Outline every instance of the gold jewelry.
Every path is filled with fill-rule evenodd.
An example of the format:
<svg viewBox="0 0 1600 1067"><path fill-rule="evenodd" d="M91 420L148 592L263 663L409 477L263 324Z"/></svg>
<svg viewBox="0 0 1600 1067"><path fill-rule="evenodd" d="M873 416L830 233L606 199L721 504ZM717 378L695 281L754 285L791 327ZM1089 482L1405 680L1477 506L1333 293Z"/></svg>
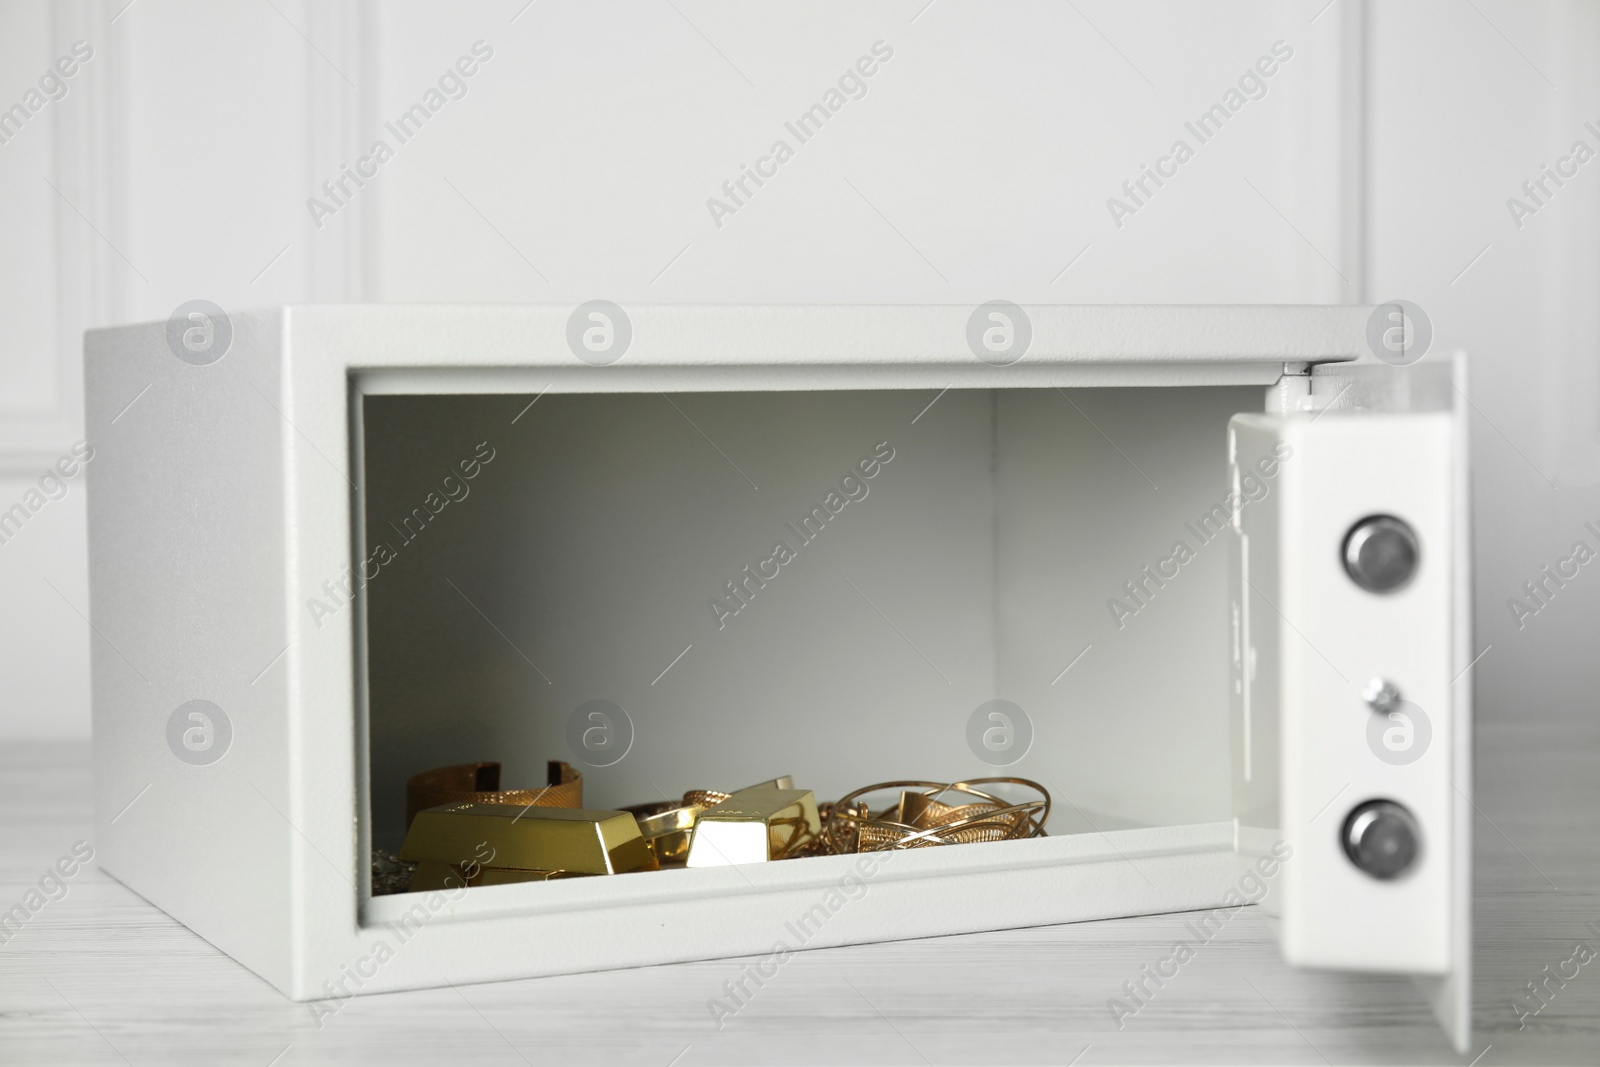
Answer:
<svg viewBox="0 0 1600 1067"><path fill-rule="evenodd" d="M682 799L682 805L695 806L705 808L714 807L726 801L731 795L730 793L716 790L689 790L684 793Z"/></svg>
<svg viewBox="0 0 1600 1067"><path fill-rule="evenodd" d="M948 783L917 780L884 782L858 789L837 801L818 805L810 791L796 790L787 776L736 791L688 790L680 800L666 800L613 811L581 811L583 777L569 764L550 760L546 788L499 790L500 763L490 762L445 766L413 776L407 783L407 839L398 856L374 853L373 895L401 891L408 876L410 890L489 885L686 866L712 866L802 857L1044 837L1052 799L1043 785L1026 779L995 777ZM997 785L1031 789L1038 797L1014 802L987 789ZM874 794L898 791L879 808ZM485 845L489 855L474 859Z"/></svg>
<svg viewBox="0 0 1600 1067"><path fill-rule="evenodd" d="M950 783L911 780L880 783L855 791L829 807L823 835L827 848L836 853L848 853L1043 837L1052 801L1047 790L1035 781L1013 778L987 778ZM1039 799L1013 803L976 787L997 784L1019 786L1038 792ZM875 815L867 798L876 793L893 789L902 790L896 801ZM976 801L952 806L934 798L954 793Z"/></svg>

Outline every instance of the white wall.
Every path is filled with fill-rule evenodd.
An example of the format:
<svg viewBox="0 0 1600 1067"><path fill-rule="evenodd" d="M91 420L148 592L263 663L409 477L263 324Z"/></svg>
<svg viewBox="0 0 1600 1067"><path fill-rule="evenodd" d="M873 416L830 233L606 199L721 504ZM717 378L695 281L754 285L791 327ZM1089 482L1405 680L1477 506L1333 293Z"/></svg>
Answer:
<svg viewBox="0 0 1600 1067"><path fill-rule="evenodd" d="M1594 225L1600 210L1600 164L1589 165L1519 231L1504 200L1567 147L1600 112L1596 13L1581 3L1272 4L890 4L576 3L242 3L12 0L0 8L0 106L10 106L79 38L95 49L62 101L46 106L0 154L0 508L19 500L40 470L82 435L78 336L85 325L164 317L193 297L236 308L294 301L707 302L1350 302L1406 296L1428 309L1441 347L1471 349L1477 389L1478 594L1484 717L1584 712L1574 695L1598 689L1578 643L1600 616L1600 579L1579 578L1518 632L1504 601L1542 565L1566 553L1598 506L1594 483L1600 419ZM0 549L1 736L81 736L88 731L81 491L72 490ZM1294 54L1215 138L1202 145L1184 129L1280 39ZM881 39L895 51L853 99L806 145L783 129ZM412 140L402 145L384 129L480 39L494 54ZM347 206L315 228L305 201L384 136L395 154ZM1182 136L1196 155L1119 229L1105 201ZM715 225L705 201L782 136L796 153L737 213Z"/></svg>

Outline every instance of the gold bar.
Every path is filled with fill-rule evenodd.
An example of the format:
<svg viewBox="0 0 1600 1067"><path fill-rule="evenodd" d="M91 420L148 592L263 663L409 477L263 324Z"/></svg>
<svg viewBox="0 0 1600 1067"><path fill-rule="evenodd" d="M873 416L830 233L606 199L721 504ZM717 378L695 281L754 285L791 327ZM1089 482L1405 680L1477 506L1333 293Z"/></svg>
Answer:
<svg viewBox="0 0 1600 1067"><path fill-rule="evenodd" d="M409 883L408 892L443 891L457 890L472 884L460 868L449 864L431 861L419 861Z"/></svg>
<svg viewBox="0 0 1600 1067"><path fill-rule="evenodd" d="M661 802L656 804L640 805L626 809L635 816L640 831L659 866L683 866L686 861L696 820L707 808L697 804L685 804L678 802Z"/></svg>
<svg viewBox="0 0 1600 1067"><path fill-rule="evenodd" d="M813 841L820 832L820 820L812 791L776 788L773 782L740 791L721 804L702 813L697 821L687 861L689 867L710 867L781 859L798 851Z"/></svg>
<svg viewBox="0 0 1600 1067"><path fill-rule="evenodd" d="M652 867L654 860L633 816L626 812L464 803L442 805L417 813L400 853L402 859L460 865L470 864L527 870L562 871L579 874L612 874Z"/></svg>
<svg viewBox="0 0 1600 1067"><path fill-rule="evenodd" d="M683 794L682 801L664 801L633 806L624 809L635 816L641 832L656 859L658 867L678 867L686 864L697 819L704 812L731 798L734 794L708 790L691 790ZM752 787L737 792L771 788L793 789L792 779L787 775Z"/></svg>

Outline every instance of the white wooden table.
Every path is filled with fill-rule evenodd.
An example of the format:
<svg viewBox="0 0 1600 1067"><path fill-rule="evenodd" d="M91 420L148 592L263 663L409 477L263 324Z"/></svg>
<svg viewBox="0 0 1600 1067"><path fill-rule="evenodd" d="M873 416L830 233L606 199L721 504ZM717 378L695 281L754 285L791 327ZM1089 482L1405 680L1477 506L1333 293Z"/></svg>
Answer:
<svg viewBox="0 0 1600 1067"><path fill-rule="evenodd" d="M1182 1062L1363 1063L1600 1063L1600 959L1588 966L1521 1030L1510 1001L1526 982L1569 957L1579 940L1600 951L1600 725L1583 732L1479 727L1474 1050L1464 1058L1450 1050L1417 989L1407 979L1294 972L1284 965L1260 916L1246 908L1119 1031L1106 1002L1181 936L1185 915L1165 915L799 953L719 1030L707 1006L741 970L732 960L356 998L319 1026L308 1005L294 1003L92 866L0 949L0 1064L245 1064L261 1067L321 1063L539 1064L596 1062L688 1067L706 1063L1067 1063ZM0 911L10 907L89 829L87 746L37 743L7 746L0 757Z"/></svg>

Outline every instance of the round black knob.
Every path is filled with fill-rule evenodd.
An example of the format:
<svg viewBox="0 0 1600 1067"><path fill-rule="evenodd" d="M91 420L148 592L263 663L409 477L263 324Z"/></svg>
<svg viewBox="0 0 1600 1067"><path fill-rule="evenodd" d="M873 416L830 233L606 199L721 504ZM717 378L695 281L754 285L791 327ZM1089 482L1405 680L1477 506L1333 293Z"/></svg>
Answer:
<svg viewBox="0 0 1600 1067"><path fill-rule="evenodd" d="M1393 516L1375 515L1362 519L1345 536L1342 553L1344 568L1351 579L1364 590L1375 593L1387 593L1397 590L1407 584L1415 574L1420 556L1420 548L1416 535L1408 524Z"/></svg>
<svg viewBox="0 0 1600 1067"><path fill-rule="evenodd" d="M1360 805L1349 814L1343 826L1342 843L1346 855L1356 867L1374 878L1386 880L1398 877L1413 865L1420 849L1420 829L1410 812L1400 804L1386 800L1373 800Z"/></svg>

